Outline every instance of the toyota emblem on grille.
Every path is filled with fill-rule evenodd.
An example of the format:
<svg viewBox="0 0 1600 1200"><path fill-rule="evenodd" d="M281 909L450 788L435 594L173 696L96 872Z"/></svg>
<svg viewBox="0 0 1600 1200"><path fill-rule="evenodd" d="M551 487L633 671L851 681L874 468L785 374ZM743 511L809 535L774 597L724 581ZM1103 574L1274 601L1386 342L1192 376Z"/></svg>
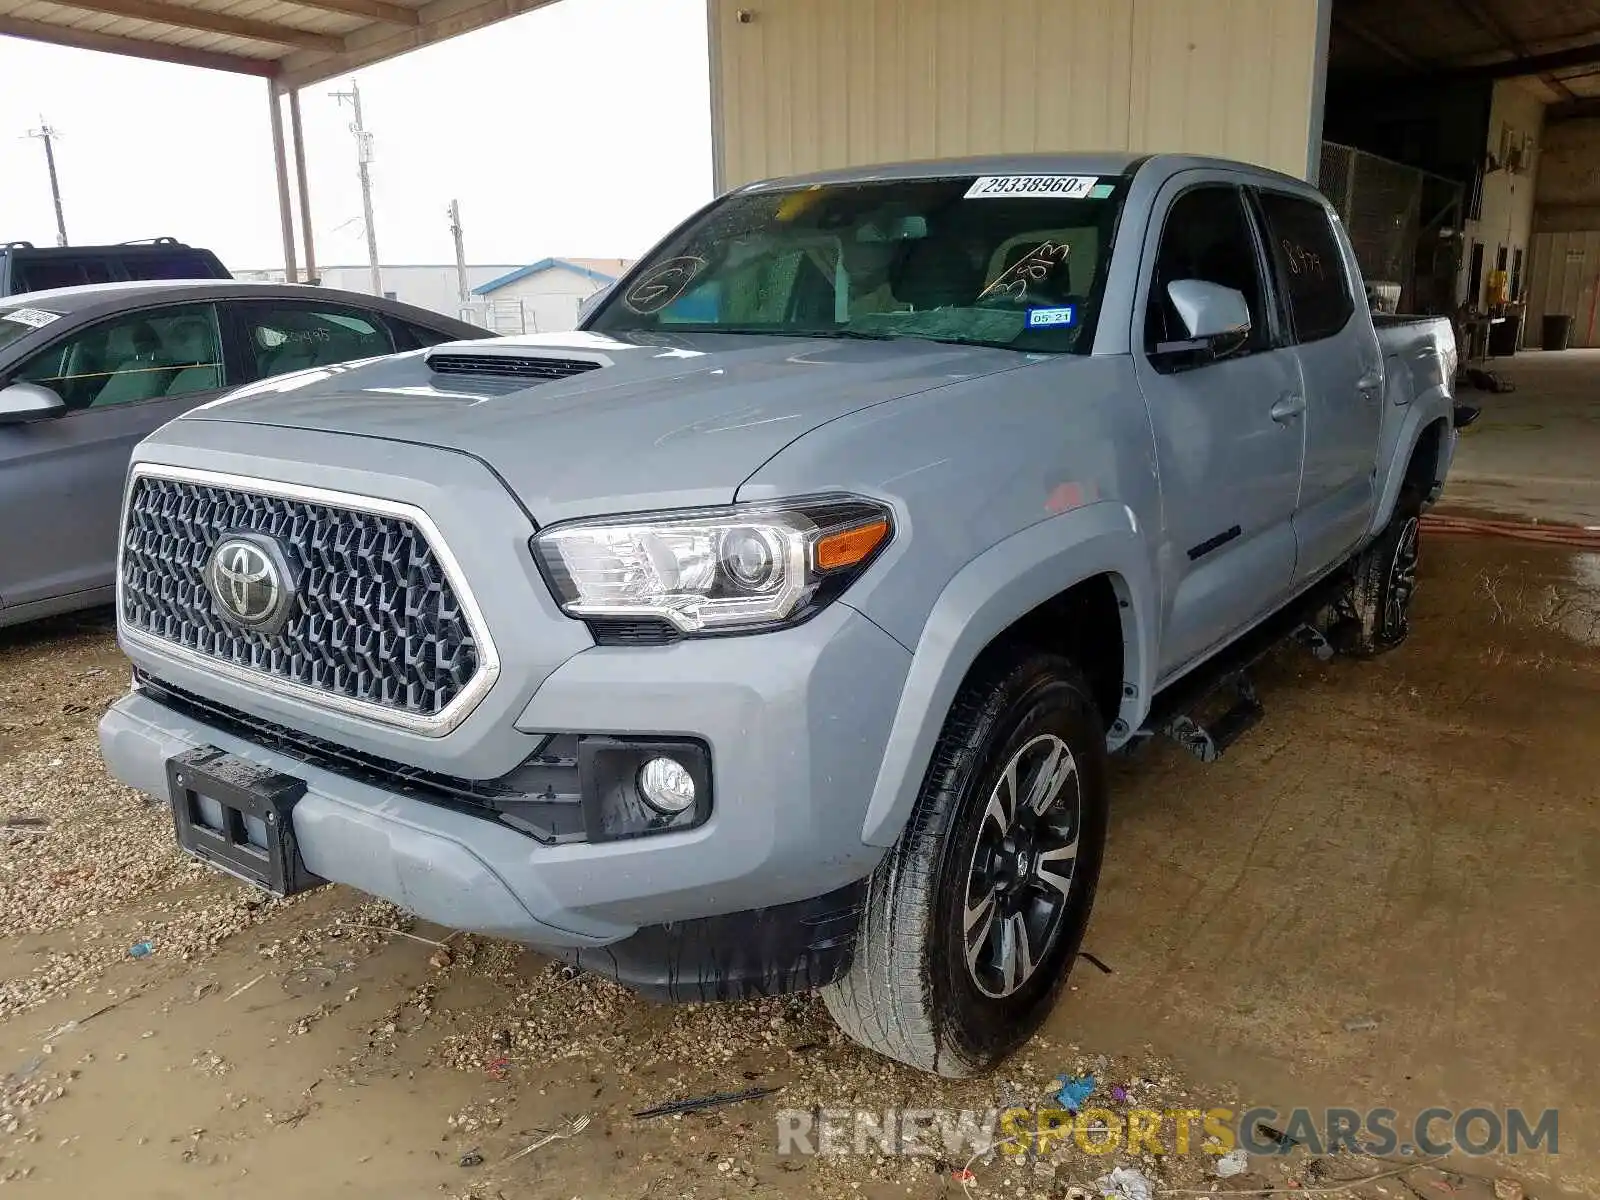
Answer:
<svg viewBox="0 0 1600 1200"><path fill-rule="evenodd" d="M295 582L280 547L270 538L248 534L236 534L224 537L217 543L204 569L204 580L221 616L232 624L269 636L281 631L293 609Z"/></svg>

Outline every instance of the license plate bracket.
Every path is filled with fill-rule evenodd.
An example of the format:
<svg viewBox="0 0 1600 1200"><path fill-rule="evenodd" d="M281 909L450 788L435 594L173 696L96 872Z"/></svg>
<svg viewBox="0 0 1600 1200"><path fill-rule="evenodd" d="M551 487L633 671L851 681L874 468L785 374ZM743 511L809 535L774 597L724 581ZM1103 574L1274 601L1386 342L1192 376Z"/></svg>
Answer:
<svg viewBox="0 0 1600 1200"><path fill-rule="evenodd" d="M298 848L291 812L306 791L306 782L206 745L167 760L167 772L177 840L182 849L224 871L280 897L311 889L327 882L307 871Z"/></svg>

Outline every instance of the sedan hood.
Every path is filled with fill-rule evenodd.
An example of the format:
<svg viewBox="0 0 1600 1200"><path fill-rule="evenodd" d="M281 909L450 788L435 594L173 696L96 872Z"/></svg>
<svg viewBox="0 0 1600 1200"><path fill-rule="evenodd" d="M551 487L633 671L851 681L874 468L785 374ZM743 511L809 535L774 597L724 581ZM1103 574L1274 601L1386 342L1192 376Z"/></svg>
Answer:
<svg viewBox="0 0 1600 1200"><path fill-rule="evenodd" d="M302 372L251 385L182 418L303 429L449 448L477 457L497 472L540 524L586 515L731 502L739 485L784 446L822 424L861 409L959 381L1026 365L1034 360L1018 352L915 340L873 341L734 335L654 335L629 341L580 332L448 344L417 353Z"/></svg>

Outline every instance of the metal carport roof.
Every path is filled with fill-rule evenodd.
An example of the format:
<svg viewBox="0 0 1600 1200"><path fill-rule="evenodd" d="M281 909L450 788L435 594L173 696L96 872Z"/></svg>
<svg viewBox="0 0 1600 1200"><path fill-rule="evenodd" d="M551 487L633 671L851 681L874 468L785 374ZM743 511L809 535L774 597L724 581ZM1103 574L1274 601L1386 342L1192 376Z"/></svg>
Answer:
<svg viewBox="0 0 1600 1200"><path fill-rule="evenodd" d="M0 0L0 34L69 46L258 76L271 80L280 95L547 5L551 0L266 0L25 0Z"/></svg>
<svg viewBox="0 0 1600 1200"><path fill-rule="evenodd" d="M315 256L298 96L301 88L542 7L553 0L302 0L0 0L0 35L260 77L267 80L286 273L291 282L299 276L281 98L287 95L307 278L315 278Z"/></svg>

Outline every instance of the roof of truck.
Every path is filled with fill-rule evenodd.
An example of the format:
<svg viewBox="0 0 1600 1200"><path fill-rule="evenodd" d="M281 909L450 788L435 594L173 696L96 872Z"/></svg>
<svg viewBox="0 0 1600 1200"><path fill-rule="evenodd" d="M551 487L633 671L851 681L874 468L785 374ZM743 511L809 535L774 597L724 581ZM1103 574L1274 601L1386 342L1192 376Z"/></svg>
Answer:
<svg viewBox="0 0 1600 1200"><path fill-rule="evenodd" d="M1123 151L1007 154L920 160L842 168L760 181L740 190L762 190L821 184L855 183L964 176L1044 175L1079 175L1122 176L1137 169L1154 168L1166 174L1185 169L1227 169L1306 187L1305 181L1264 167L1238 161L1186 154L1140 154Z"/></svg>

